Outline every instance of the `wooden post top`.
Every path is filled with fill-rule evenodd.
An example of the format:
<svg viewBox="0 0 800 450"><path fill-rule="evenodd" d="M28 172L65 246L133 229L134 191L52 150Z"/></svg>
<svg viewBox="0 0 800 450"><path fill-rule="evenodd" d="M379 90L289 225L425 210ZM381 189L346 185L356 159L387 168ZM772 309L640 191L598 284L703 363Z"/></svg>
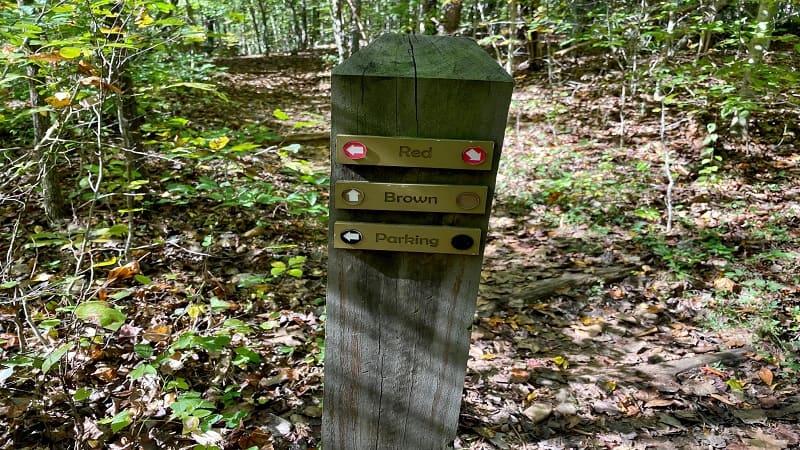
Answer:
<svg viewBox="0 0 800 450"><path fill-rule="evenodd" d="M457 38L446 36L414 35L410 34L384 34L367 46L333 69L333 76L349 76L468 80L513 83L513 78L475 42L468 38Z"/></svg>

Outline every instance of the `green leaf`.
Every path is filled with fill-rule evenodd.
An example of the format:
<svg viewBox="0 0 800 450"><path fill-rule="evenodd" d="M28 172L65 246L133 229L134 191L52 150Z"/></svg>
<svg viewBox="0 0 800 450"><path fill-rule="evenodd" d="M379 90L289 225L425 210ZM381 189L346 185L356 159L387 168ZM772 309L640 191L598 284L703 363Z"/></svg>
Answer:
<svg viewBox="0 0 800 450"><path fill-rule="evenodd" d="M143 285L148 285L152 284L152 279L146 276L141 274L134 275L134 279L138 282Z"/></svg>
<svg viewBox="0 0 800 450"><path fill-rule="evenodd" d="M74 59L82 54L82 49L75 47L64 47L59 50L60 57L61 56L68 59Z"/></svg>
<svg viewBox="0 0 800 450"><path fill-rule="evenodd" d="M289 118L288 114L279 109L275 109L273 112L274 117L278 119L279 120L288 120Z"/></svg>
<svg viewBox="0 0 800 450"><path fill-rule="evenodd" d="M52 352L43 360L41 369L43 374L45 374L49 371L51 367L57 363L73 346L75 342L71 342L64 344Z"/></svg>
<svg viewBox="0 0 800 450"><path fill-rule="evenodd" d="M157 375L157 371L152 365L148 364L141 364L133 369L129 374L130 380L135 380L142 377L146 375Z"/></svg>
<svg viewBox="0 0 800 450"><path fill-rule="evenodd" d="M189 386L185 379L179 377L174 380L167 382L164 388L165 391L177 390L179 389L184 390L189 388Z"/></svg>
<svg viewBox="0 0 800 450"><path fill-rule="evenodd" d="M89 398L93 392L93 390L86 387L82 387L78 389L77 389L75 393L73 395L73 400L77 401L81 401L85 400Z"/></svg>
<svg viewBox="0 0 800 450"><path fill-rule="evenodd" d="M302 256L296 256L290 257L288 261L288 265L291 267L299 267L303 265L306 261L308 257L300 255Z"/></svg>
<svg viewBox="0 0 800 450"><path fill-rule="evenodd" d="M238 347L234 349L235 353L247 359L249 362L256 363L260 362L260 356L255 352L245 347Z"/></svg>
<svg viewBox="0 0 800 450"><path fill-rule="evenodd" d="M111 428L113 432L117 432L129 426L132 422L130 409L125 409L114 416L111 421Z"/></svg>
<svg viewBox="0 0 800 450"><path fill-rule="evenodd" d="M89 301L78 305L75 309L74 313L79 319L96 323L103 327L112 331L117 331L123 324L127 317L124 313L110 306L107 302L99 301Z"/></svg>
<svg viewBox="0 0 800 450"><path fill-rule="evenodd" d="M296 268L292 268L294 269L289 269L286 273L291 276L297 278L302 278L303 274L303 270Z"/></svg>
<svg viewBox="0 0 800 450"><path fill-rule="evenodd" d="M141 358L145 359L150 358L153 354L153 348L148 344L135 344L134 349L135 353Z"/></svg>

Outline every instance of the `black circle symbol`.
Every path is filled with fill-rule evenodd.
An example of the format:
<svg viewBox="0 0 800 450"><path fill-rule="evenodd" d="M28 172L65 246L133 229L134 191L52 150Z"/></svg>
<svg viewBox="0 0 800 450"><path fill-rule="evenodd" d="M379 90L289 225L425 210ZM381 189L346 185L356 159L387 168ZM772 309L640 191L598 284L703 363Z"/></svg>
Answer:
<svg viewBox="0 0 800 450"><path fill-rule="evenodd" d="M467 250L471 248L474 244L474 240L470 235L460 234L455 236L451 239L451 243L452 247L458 250Z"/></svg>
<svg viewBox="0 0 800 450"><path fill-rule="evenodd" d="M360 231L353 229L348 229L341 233L340 236L343 242L347 244L355 244L361 241L363 236Z"/></svg>

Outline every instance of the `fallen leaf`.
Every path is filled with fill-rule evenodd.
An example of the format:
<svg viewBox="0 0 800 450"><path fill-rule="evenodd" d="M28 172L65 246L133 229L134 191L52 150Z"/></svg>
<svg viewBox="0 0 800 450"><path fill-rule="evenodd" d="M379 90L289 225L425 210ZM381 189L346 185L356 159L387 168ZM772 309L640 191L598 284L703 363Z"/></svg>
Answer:
<svg viewBox="0 0 800 450"><path fill-rule="evenodd" d="M557 356L553 358L552 357L552 362L556 364L560 369L564 370L568 369L569 365L569 362L565 357L561 356Z"/></svg>
<svg viewBox="0 0 800 450"><path fill-rule="evenodd" d="M122 95L122 90L118 87L111 83L106 82L97 76L89 76L80 79L79 82L84 85L90 85L98 88L104 91L108 91L109 90L119 95Z"/></svg>
<svg viewBox="0 0 800 450"><path fill-rule="evenodd" d="M113 269L109 272L108 278L108 282L112 282L112 281L128 279L140 273L140 265L138 260L134 260L129 263L123 266L118 267Z"/></svg>
<svg viewBox="0 0 800 450"><path fill-rule="evenodd" d="M551 415L553 411L552 406L546 403L534 403L524 410L523 414L534 423L538 423L541 422Z"/></svg>
<svg viewBox="0 0 800 450"><path fill-rule="evenodd" d="M762 367L758 372L759 377L766 386L772 387L773 380L774 376L772 371L766 367Z"/></svg>
<svg viewBox="0 0 800 450"><path fill-rule="evenodd" d="M674 402L674 400L670 399L662 399L658 398L660 399L654 399L649 401L644 404L644 407L649 408L655 408L671 406Z"/></svg>
<svg viewBox="0 0 800 450"><path fill-rule="evenodd" d="M520 368L511 368L511 382L518 383L523 383L528 381L530 374L527 370Z"/></svg>
<svg viewBox="0 0 800 450"><path fill-rule="evenodd" d="M107 382L113 381L116 375L116 371L112 368L108 367L100 367L93 372L92 375L101 380Z"/></svg>
<svg viewBox="0 0 800 450"><path fill-rule="evenodd" d="M620 287L618 286L614 286L609 289L608 293L611 298L615 300L620 300L624 298L626 294L624 290Z"/></svg>
<svg viewBox="0 0 800 450"><path fill-rule="evenodd" d="M170 338L171 332L171 325L157 324L145 331L142 335L145 339L151 342L161 342L165 341Z"/></svg>
<svg viewBox="0 0 800 450"><path fill-rule="evenodd" d="M702 372L706 375L712 374L718 376L723 379L727 379L729 377L726 373L714 368L707 366L701 368Z"/></svg>
<svg viewBox="0 0 800 450"><path fill-rule="evenodd" d="M726 277L721 277L714 280L713 283L714 288L718 291L725 292L733 292L735 288L736 284L734 281Z"/></svg>
<svg viewBox="0 0 800 450"><path fill-rule="evenodd" d="M45 98L45 102L51 106L55 108L62 108L71 105L71 96L69 92L61 92L57 92L53 95Z"/></svg>

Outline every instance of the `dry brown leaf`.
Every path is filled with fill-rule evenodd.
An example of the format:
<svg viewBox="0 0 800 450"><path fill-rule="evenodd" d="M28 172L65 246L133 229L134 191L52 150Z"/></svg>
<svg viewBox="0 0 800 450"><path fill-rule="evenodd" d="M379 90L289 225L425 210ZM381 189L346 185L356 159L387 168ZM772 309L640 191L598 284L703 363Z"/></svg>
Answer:
<svg viewBox="0 0 800 450"><path fill-rule="evenodd" d="M112 368L108 367L100 367L93 372L92 375L101 380L106 382L110 382L114 380L116 375L116 370Z"/></svg>
<svg viewBox="0 0 800 450"><path fill-rule="evenodd" d="M48 53L39 53L28 56L30 60L35 61L51 63L56 63L67 60L60 54L59 50L54 50Z"/></svg>
<svg viewBox="0 0 800 450"><path fill-rule="evenodd" d="M774 450L781 450L787 448L789 444L787 440L781 440L769 434L767 434L760 430L756 430L750 434L752 439L743 439L746 444L750 446L749 448L755 449Z"/></svg>
<svg viewBox="0 0 800 450"><path fill-rule="evenodd" d="M530 377L530 372L525 369L519 368L511 368L511 382L518 383L522 383L527 382Z"/></svg>
<svg viewBox="0 0 800 450"><path fill-rule="evenodd" d="M128 279L140 273L140 266L138 260L134 260L129 263L123 266L114 268L109 272L108 279L109 282L112 281Z"/></svg>
<svg viewBox="0 0 800 450"><path fill-rule="evenodd" d="M764 384L771 387L773 382L774 375L772 371L768 368L767 367L763 367L758 371L758 375Z"/></svg>
<svg viewBox="0 0 800 450"><path fill-rule="evenodd" d="M147 330L142 333L142 336L147 340L151 342L161 342L165 341L170 338L171 332L171 325L158 324L151 327Z"/></svg>
<svg viewBox="0 0 800 450"><path fill-rule="evenodd" d="M674 402L674 400L670 399L662 399L658 398L649 401L644 404L644 407L649 408L655 408L671 406Z"/></svg>
<svg viewBox="0 0 800 450"><path fill-rule="evenodd" d="M701 368L702 372L707 375L712 374L718 376L723 379L727 379L728 378L728 374L724 372L709 366L705 366Z"/></svg>
<svg viewBox="0 0 800 450"><path fill-rule="evenodd" d="M721 277L714 280L713 283L714 288L718 291L725 292L733 292L737 284L732 280L726 277Z"/></svg>
<svg viewBox="0 0 800 450"><path fill-rule="evenodd" d="M9 349L18 346L18 338L16 334L8 333L0 333L0 346L4 349Z"/></svg>
<svg viewBox="0 0 800 450"><path fill-rule="evenodd" d="M247 449L255 446L261 450L273 450L273 447L270 441L271 437L271 434L256 428L247 435L240 438L237 443L241 449Z"/></svg>
<svg viewBox="0 0 800 450"><path fill-rule="evenodd" d="M618 286L614 286L609 289L608 293L611 298L615 300L619 300L624 298L626 294L626 292L620 287Z"/></svg>
<svg viewBox="0 0 800 450"><path fill-rule="evenodd" d="M84 85L89 85L94 86L102 90L109 90L119 95L123 95L121 89L111 83L107 83L97 76L89 76L89 77L80 78L79 82Z"/></svg>
<svg viewBox="0 0 800 450"><path fill-rule="evenodd" d="M714 393L712 393L708 395L717 400L730 406L736 406L737 404L738 403L732 401L726 396Z"/></svg>

